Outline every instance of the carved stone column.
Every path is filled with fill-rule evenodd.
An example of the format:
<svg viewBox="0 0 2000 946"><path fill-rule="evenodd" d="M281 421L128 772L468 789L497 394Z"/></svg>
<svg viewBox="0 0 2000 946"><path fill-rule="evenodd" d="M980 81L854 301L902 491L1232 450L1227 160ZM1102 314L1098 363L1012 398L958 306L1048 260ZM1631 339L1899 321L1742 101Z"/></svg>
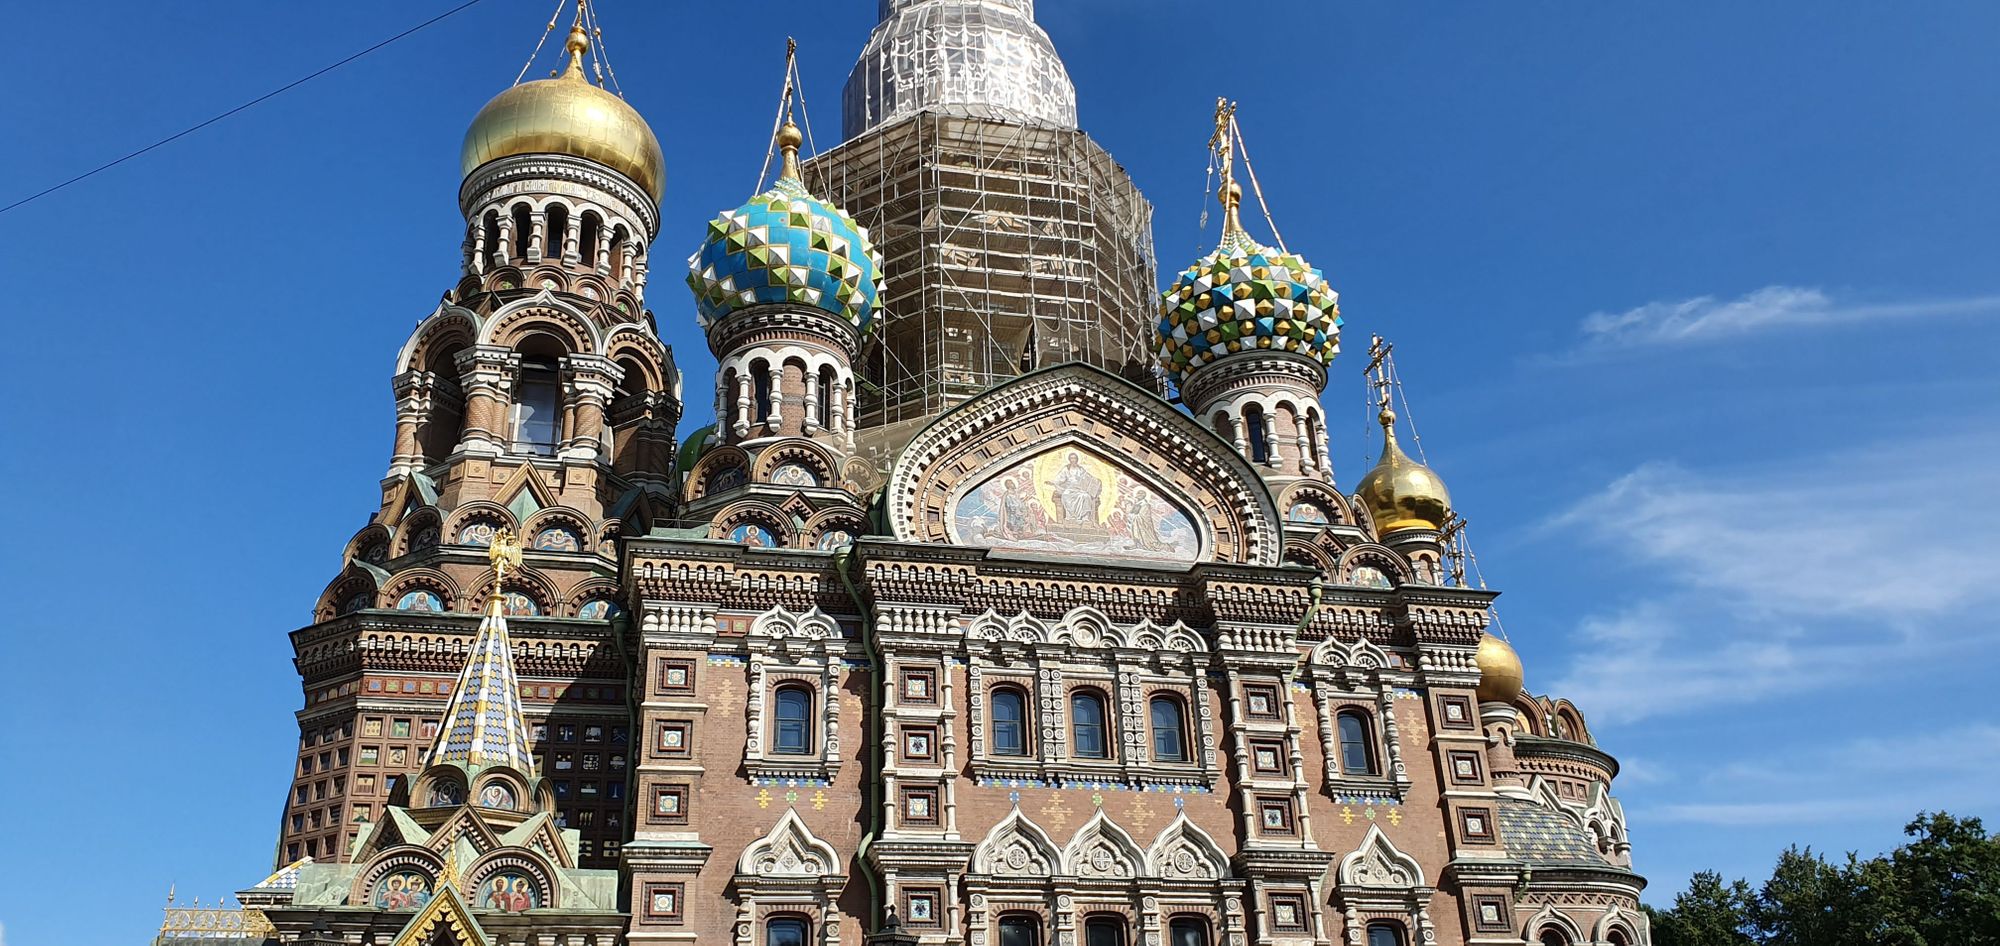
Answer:
<svg viewBox="0 0 2000 946"><path fill-rule="evenodd" d="M419 469L423 464L422 450L418 442L418 430L430 417L435 377L430 371L410 371L397 376L393 382L397 406L395 441L389 476L397 476Z"/></svg>
<svg viewBox="0 0 2000 946"><path fill-rule="evenodd" d="M461 447L467 453L498 455L504 453L511 439L511 432L507 430L507 413L511 400L511 392L519 371L519 356L510 349L501 346L479 345L460 353L456 359L461 375L461 387L466 393L466 422Z"/></svg>
<svg viewBox="0 0 2000 946"><path fill-rule="evenodd" d="M601 356L589 355L573 355L564 359L564 394L566 405L573 419L560 451L560 457L586 462L599 460L602 448L605 411L623 373L615 363Z"/></svg>

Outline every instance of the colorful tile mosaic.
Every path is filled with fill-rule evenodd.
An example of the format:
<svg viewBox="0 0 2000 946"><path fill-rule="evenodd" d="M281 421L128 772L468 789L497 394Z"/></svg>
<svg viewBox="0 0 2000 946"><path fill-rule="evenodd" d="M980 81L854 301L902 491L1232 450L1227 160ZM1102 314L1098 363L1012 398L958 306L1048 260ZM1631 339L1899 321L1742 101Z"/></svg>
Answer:
<svg viewBox="0 0 2000 946"><path fill-rule="evenodd" d="M816 307L846 321L862 331L868 330L880 307L883 284L881 258L865 230L843 211L810 195L799 181L787 177L735 210L726 212L710 223L706 242L690 258L687 282L696 296L699 321L705 328L740 308L761 304L792 303Z"/></svg>
<svg viewBox="0 0 2000 946"><path fill-rule="evenodd" d="M1160 360L1179 382L1207 363L1231 353L1248 350L1278 350L1295 352L1329 364L1337 353L1340 321L1336 294L1322 274L1297 255L1259 245L1241 232L1229 234L1218 249L1181 273L1163 295L1162 317L1157 327Z"/></svg>

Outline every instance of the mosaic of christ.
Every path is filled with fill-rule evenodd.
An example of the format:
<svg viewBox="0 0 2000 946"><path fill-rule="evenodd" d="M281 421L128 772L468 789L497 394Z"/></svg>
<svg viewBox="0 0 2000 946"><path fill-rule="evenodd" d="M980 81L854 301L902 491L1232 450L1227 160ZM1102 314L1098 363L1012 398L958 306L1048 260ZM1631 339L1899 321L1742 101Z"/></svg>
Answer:
<svg viewBox="0 0 2000 946"><path fill-rule="evenodd" d="M963 497L956 506L953 524L954 541L964 544L1067 554L1188 562L1196 559L1200 546L1199 533L1186 513L1162 499L1149 487L1090 452L1074 447L1061 447L1011 465Z"/></svg>

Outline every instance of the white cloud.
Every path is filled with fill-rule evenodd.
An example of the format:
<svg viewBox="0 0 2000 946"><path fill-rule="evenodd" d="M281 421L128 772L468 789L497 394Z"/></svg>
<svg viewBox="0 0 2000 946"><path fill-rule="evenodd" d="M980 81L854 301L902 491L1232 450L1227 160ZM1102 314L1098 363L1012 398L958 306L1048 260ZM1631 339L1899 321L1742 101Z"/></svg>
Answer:
<svg viewBox="0 0 2000 946"><path fill-rule="evenodd" d="M1908 818L1920 809L1947 810L1974 808L1991 804L1991 785L2000 778L2000 726L1980 723L1891 739L1865 737L1718 767L1701 780L1700 789L1721 791L1736 799L1750 794L1760 801L1702 800L1668 803L1644 809L1639 816L1649 823L1680 823L1730 827L1836 823L1853 819L1872 823Z"/></svg>
<svg viewBox="0 0 2000 946"><path fill-rule="evenodd" d="M1817 288L1775 285L1759 289L1729 301L1707 295L1679 301L1657 301L1620 312L1594 312L1580 322L1584 352L1692 344L1784 328L1827 327L1854 322L2000 313L2000 296L1870 303L1841 299Z"/></svg>
<svg viewBox="0 0 2000 946"><path fill-rule="evenodd" d="M1949 440L1886 444L1782 467L1698 473L1662 464L1641 467L1579 503L1553 521L1646 573L1653 587L1610 612L1588 617L1578 626L1576 655L1553 689L1611 723L1812 691L1861 676L1911 666L1975 639L2000 635L1979 607L2000 599L2000 502L2000 436L1987 433Z"/></svg>

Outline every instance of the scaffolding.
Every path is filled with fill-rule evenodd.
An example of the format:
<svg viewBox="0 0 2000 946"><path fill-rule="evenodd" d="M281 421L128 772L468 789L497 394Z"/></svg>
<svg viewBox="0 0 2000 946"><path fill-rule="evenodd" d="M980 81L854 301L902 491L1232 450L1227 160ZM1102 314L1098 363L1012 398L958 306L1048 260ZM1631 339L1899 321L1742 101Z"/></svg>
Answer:
<svg viewBox="0 0 2000 946"><path fill-rule="evenodd" d="M868 228L885 261L886 293L880 321L863 351L857 413L857 444L881 461L893 455L924 422L984 389L1039 367L1076 360L1100 366L1160 394L1165 388L1155 360L1156 264L1152 241L1151 206L1112 157L1080 130L1025 123L1004 113L962 106L949 113L926 111L864 134L810 160L804 169L807 187L846 210Z"/></svg>

